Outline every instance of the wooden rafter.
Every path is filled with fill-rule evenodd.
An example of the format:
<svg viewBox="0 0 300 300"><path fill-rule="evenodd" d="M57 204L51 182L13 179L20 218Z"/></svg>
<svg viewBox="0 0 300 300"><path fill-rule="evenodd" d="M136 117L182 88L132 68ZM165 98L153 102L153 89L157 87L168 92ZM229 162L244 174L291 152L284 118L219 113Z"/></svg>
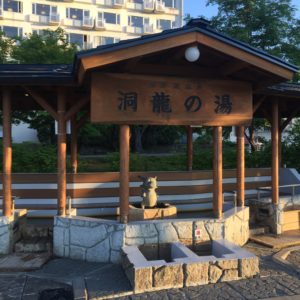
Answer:
<svg viewBox="0 0 300 300"><path fill-rule="evenodd" d="M34 100L44 109L56 120L58 120L58 115L54 108L51 106L45 98L35 91L27 87L24 87L24 88L27 92L27 93L31 95Z"/></svg>

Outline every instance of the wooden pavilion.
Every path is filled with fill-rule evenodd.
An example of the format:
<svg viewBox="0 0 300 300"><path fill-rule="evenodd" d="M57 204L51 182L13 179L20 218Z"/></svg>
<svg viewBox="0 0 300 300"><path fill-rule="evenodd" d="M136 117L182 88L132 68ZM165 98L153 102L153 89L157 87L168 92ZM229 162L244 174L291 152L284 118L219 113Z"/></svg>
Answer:
<svg viewBox="0 0 300 300"><path fill-rule="evenodd" d="M291 80L299 68L295 66L212 29L206 21L195 19L182 28L170 30L136 39L123 41L113 45L101 46L94 49L78 53L75 58L73 66L65 65L0 65L0 76L1 101L3 116L3 214L9 217L12 213L12 167L11 124L12 110L45 110L58 122L57 159L57 215L66 215L66 122L71 120L71 156L73 172L77 173L77 130L88 117L92 122L120 124L120 186L119 190L120 212L120 221L125 224L128 220L129 200L129 158L130 124L168 125L181 125L188 126L188 169L192 170L192 125L214 126L213 207L216 217L221 218L223 201L222 188L222 126L237 126L237 198L239 206L244 206L245 195L244 128L254 116L265 117L272 122L272 202L278 205L279 191L280 133L293 117L300 116L300 106L296 96L290 95L287 102L284 93L280 95L276 88L267 88ZM185 57L185 50L192 46L197 46L200 51L200 58L195 62L188 62ZM78 119L80 111L86 112Z"/></svg>

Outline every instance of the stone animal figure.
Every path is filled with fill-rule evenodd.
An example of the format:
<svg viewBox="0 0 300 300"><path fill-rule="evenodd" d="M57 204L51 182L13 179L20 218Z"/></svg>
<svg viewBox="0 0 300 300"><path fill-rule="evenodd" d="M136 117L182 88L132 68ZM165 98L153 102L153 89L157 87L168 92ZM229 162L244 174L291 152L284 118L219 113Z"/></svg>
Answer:
<svg viewBox="0 0 300 300"><path fill-rule="evenodd" d="M151 208L156 206L157 204L157 199L158 197L156 191L157 187L157 177L144 177L140 176L140 178L143 182L141 186L140 186L142 189L142 193L141 195L143 199L141 205L142 208L149 207Z"/></svg>

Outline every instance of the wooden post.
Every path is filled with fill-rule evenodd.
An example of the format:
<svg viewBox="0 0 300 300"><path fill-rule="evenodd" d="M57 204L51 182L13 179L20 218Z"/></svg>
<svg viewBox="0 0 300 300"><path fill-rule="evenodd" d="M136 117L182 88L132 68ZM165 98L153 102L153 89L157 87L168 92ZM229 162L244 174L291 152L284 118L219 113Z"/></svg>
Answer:
<svg viewBox="0 0 300 300"><path fill-rule="evenodd" d="M3 215L9 218L12 214L12 180L11 176L12 170L12 153L11 130L11 91L8 89L3 89L3 95L2 99L3 111Z"/></svg>
<svg viewBox="0 0 300 300"><path fill-rule="evenodd" d="M282 132L280 128L279 127L278 134L278 156L279 164L279 168L282 167ZM279 120L279 125L280 123L280 118Z"/></svg>
<svg viewBox="0 0 300 300"><path fill-rule="evenodd" d="M279 201L279 142L278 144L279 138L279 122L278 105L278 101L274 101L273 103L272 101L272 200L273 204L278 205Z"/></svg>
<svg viewBox="0 0 300 300"><path fill-rule="evenodd" d="M217 218L222 218L223 199L222 182L223 178L222 169L222 127L218 126L213 128L214 151L213 172L213 209L214 213Z"/></svg>
<svg viewBox="0 0 300 300"><path fill-rule="evenodd" d="M63 89L58 89L58 101L57 105L58 111L58 135L57 139L58 139L57 143L58 153L58 168L57 172L58 180L58 215L64 216L66 212L66 122L65 118L66 104L66 91Z"/></svg>
<svg viewBox="0 0 300 300"><path fill-rule="evenodd" d="M125 224L128 222L129 208L129 166L130 144L130 129L129 125L121 125L120 128L120 222Z"/></svg>
<svg viewBox="0 0 300 300"><path fill-rule="evenodd" d="M71 119L71 157L72 173L75 174L77 173L78 164L77 155L77 128L76 113Z"/></svg>
<svg viewBox="0 0 300 300"><path fill-rule="evenodd" d="M187 169L188 171L192 171L193 169L193 128L191 126L187 126L187 160Z"/></svg>
<svg viewBox="0 0 300 300"><path fill-rule="evenodd" d="M236 127L237 147L237 205L241 207L244 207L245 197L245 147L244 130L244 126L238 126L240 127Z"/></svg>

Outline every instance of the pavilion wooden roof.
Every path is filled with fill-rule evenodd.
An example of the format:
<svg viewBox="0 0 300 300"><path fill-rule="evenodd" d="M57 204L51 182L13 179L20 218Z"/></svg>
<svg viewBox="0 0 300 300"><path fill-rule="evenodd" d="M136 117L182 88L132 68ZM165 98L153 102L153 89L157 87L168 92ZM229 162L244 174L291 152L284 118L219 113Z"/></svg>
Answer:
<svg viewBox="0 0 300 300"><path fill-rule="evenodd" d="M168 30L158 34L148 35L135 39L122 41L118 43L99 47L87 51L79 52L75 57L73 65L30 65L18 64L0 65L0 86L13 86L13 109L40 109L28 90L44 97L49 102L56 106L56 89L62 86L68 87L69 106L74 105L74 97L90 97L90 76L92 72L101 72L186 77L239 80L252 83L254 93L260 97L261 93L265 93L267 87L290 80L298 70L297 66L291 64L269 54L214 30L207 22L200 19L194 19L182 28ZM184 55L187 46L197 45L201 53L200 59L195 63L187 62Z"/></svg>

